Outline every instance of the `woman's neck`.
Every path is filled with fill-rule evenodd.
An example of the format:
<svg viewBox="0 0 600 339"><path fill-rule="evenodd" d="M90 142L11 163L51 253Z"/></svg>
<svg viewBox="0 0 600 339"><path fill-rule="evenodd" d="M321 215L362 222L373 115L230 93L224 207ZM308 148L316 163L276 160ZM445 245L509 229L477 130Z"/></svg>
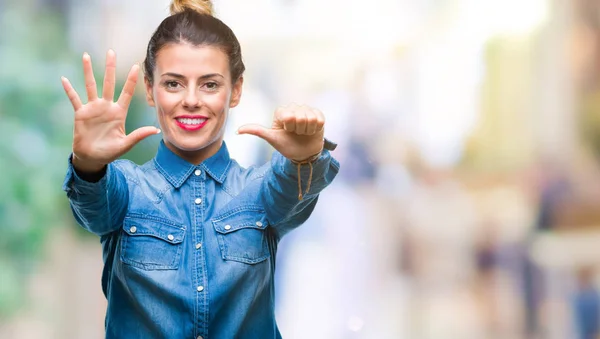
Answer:
<svg viewBox="0 0 600 339"><path fill-rule="evenodd" d="M190 151L178 149L176 146L165 140L165 145L174 153L183 159L190 163L194 165L198 165L218 152L221 147L223 141L224 140L220 139L204 147L197 150Z"/></svg>

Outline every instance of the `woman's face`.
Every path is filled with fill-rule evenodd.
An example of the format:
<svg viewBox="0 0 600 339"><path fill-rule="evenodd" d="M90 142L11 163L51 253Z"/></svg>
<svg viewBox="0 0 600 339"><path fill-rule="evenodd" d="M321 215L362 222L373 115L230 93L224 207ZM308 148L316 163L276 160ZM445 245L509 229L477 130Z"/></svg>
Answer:
<svg viewBox="0 0 600 339"><path fill-rule="evenodd" d="M184 43L166 45L157 54L153 85L145 79L148 104L156 108L165 143L172 151L190 162L197 164L216 153L221 145L229 108L234 107L239 103L242 86L242 77L232 86L228 57L220 48L209 46L194 46Z"/></svg>

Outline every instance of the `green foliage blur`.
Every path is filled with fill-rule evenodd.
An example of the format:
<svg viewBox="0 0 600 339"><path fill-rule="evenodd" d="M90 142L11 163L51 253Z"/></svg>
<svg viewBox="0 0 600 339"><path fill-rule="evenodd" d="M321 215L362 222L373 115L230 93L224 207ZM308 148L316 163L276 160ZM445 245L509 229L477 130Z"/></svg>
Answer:
<svg viewBox="0 0 600 339"><path fill-rule="evenodd" d="M81 63L82 51L70 50L65 14L49 2L44 6L28 6L27 2L0 3L0 229L0 315L0 320L9 317L30 302L27 298L27 278L36 267L41 264L46 242L51 233L60 227L71 227L80 230L81 236L90 236L74 223L62 185L71 148L73 109L62 89L60 76L67 75L85 101ZM142 125L155 124L156 119L141 97L137 97L131 104L126 128L130 131ZM141 143L125 156L139 164L151 158L156 148L158 136ZM99 83L103 76L102 64L95 65L96 78ZM118 94L124 79L118 79Z"/></svg>

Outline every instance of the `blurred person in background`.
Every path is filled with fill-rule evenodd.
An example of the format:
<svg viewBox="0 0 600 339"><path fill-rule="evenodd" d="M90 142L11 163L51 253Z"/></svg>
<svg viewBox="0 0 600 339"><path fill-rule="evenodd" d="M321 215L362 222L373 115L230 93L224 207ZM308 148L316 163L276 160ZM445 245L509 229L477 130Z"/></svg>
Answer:
<svg viewBox="0 0 600 339"><path fill-rule="evenodd" d="M476 277L475 282L476 294L479 299L479 304L486 333L491 336L497 337L500 332L500 322L495 290L497 286L499 263L499 244L497 226L493 221L486 221L483 227L483 231L479 233L475 243L474 260L475 258Z"/></svg>
<svg viewBox="0 0 600 339"><path fill-rule="evenodd" d="M600 295L598 289L595 285L594 280L595 272L593 268L589 267L584 267L579 269L576 275L577 285L577 289L573 298L572 304L576 330L579 339L597 339L600 335Z"/></svg>
<svg viewBox="0 0 600 339"><path fill-rule="evenodd" d="M544 303L549 299L547 274L542 267L532 259L528 253L536 239L536 236L542 233L555 231L559 223L558 216L560 209L574 193L563 165L548 158L542 158L534 181L539 203L533 227L522 241L524 246L521 250L522 272L522 290L525 309L525 333L527 337L535 338L543 336L544 328L541 320Z"/></svg>
<svg viewBox="0 0 600 339"><path fill-rule="evenodd" d="M98 97L90 56L84 53L83 62L88 103L84 104L68 80L63 77L63 85L75 111L73 150L63 188L67 192L75 219L84 228L101 238L104 263L102 286L108 302L105 324L106 338L281 338L274 316L274 280L275 258L279 241L283 236L307 220L315 207L319 194L337 175L339 164L329 153L336 145L324 139L324 115L316 109L295 105L278 108L270 129L257 125L243 125L237 133L255 135L267 141L275 150L270 163L260 167L243 168L230 158L223 137L229 109L238 105L241 98L244 68L239 42L230 28L213 15L211 1L175 0L171 3L171 15L161 23L150 40L144 65L146 96L149 105L156 108L163 137L155 158L141 166L118 158L143 139L161 131L148 125L125 135L124 124L136 83L138 67L133 65L118 101L114 102L116 55L108 50L102 97Z"/></svg>

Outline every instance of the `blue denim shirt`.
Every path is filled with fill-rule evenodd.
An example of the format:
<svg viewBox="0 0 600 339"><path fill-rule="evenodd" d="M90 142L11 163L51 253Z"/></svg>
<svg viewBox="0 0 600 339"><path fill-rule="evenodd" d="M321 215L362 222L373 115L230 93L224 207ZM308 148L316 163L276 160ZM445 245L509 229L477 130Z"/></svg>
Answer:
<svg viewBox="0 0 600 339"><path fill-rule="evenodd" d="M196 167L173 153L161 142L155 158L141 166L126 160L118 160L108 165L106 173L100 181L93 184L78 177L70 163L63 187L68 197L77 223L100 238L103 250L104 267L102 277L102 289L109 303L105 320L106 338L186 338L195 339L260 338L281 338L275 319L274 308L274 281L275 259L278 243L282 236L307 220L315 206L319 194L336 176L339 165L326 148L314 164L310 192L299 202L297 167L276 151L270 162L261 167L243 168L230 158L225 142L216 154ZM301 167L301 183L305 191L309 173L309 165Z"/></svg>

